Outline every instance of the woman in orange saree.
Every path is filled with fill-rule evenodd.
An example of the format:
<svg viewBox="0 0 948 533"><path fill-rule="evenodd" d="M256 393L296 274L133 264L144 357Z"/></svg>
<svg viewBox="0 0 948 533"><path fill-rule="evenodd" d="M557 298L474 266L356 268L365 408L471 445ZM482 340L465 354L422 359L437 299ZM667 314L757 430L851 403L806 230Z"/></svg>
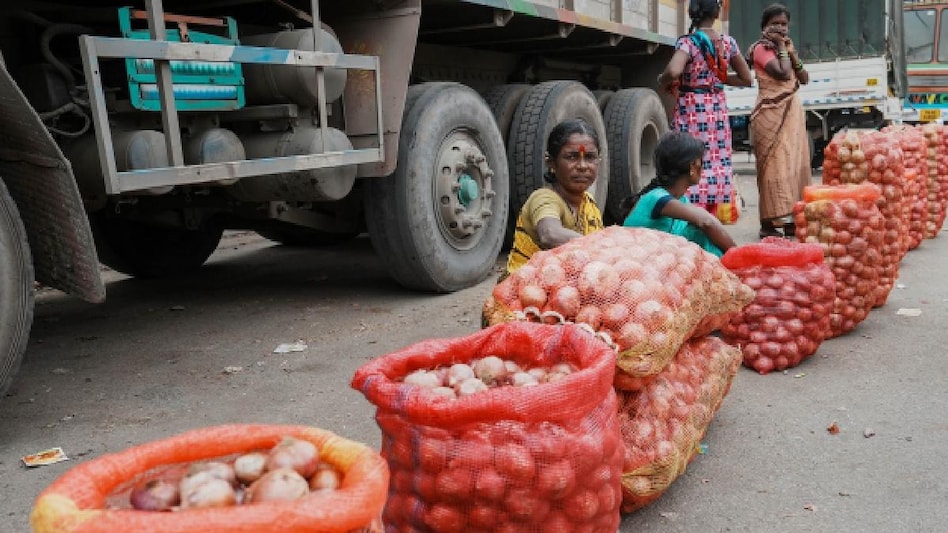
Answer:
<svg viewBox="0 0 948 533"><path fill-rule="evenodd" d="M751 134L756 162L757 178L759 193L760 237L781 236L793 238L792 213L793 205L802 198L803 188L811 182L809 145L806 129L805 113L797 93L799 85L809 83L809 75L799 58L787 33L790 17L789 9L780 4L774 4L764 10L761 22L762 38L751 46L747 61L752 64L758 81L758 95L756 104L751 116Z"/></svg>

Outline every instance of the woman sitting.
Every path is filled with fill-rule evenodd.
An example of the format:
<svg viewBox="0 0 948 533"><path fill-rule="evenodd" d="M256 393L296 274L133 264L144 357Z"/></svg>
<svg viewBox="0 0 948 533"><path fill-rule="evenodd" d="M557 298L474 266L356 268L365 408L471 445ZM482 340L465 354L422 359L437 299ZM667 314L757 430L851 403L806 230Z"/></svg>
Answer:
<svg viewBox="0 0 948 533"><path fill-rule="evenodd" d="M517 221L513 244L508 259L507 267L502 279L523 266L533 254L542 249L550 249L603 228L602 215L594 199L587 191L595 183L601 161L600 150L600 141L594 128L581 119L571 119L560 123L551 131L547 141L546 159L548 167L543 177L547 185L533 192L528 198L521 209Z"/></svg>
<svg viewBox="0 0 948 533"><path fill-rule="evenodd" d="M698 183L701 179L702 159L705 148L703 142L687 133L681 132L670 132L661 137L654 154L656 177L641 191L623 200L622 208L629 212L622 224L627 227L643 227L662 231L683 237L697 244L707 251L719 257L736 244L716 216L689 202L686 194L689 187Z"/></svg>

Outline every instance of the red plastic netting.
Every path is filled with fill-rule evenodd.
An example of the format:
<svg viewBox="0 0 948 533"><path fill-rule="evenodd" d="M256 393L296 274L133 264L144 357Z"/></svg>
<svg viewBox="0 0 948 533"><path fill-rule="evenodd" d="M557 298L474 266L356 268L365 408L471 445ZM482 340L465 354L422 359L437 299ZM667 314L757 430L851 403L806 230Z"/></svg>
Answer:
<svg viewBox="0 0 948 533"><path fill-rule="evenodd" d="M615 368L615 351L575 324L553 326L526 322L512 322L490 327L464 338L424 341L367 363L357 371L351 384L378 408L376 419L382 431L382 453L391 468L392 482L383 518L388 531L416 530L420 531L615 532L619 524L620 484L623 450L619 439L616 396L612 384ZM578 370L555 381L528 387L503 386L456 399L435 396L430 390L401 381L413 371L466 363L490 355L513 361L523 368L569 363Z"/></svg>

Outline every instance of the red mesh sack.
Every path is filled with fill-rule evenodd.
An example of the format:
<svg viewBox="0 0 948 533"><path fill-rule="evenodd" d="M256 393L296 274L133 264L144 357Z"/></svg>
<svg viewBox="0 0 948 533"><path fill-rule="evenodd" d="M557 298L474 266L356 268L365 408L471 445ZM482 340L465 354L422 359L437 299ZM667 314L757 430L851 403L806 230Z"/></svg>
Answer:
<svg viewBox="0 0 948 533"><path fill-rule="evenodd" d="M885 219L885 232L881 252L886 259L885 271L882 275L884 281L897 278L897 266L908 249L908 227L906 221L906 202L903 179L905 171L904 154L898 134L892 132L884 133L870 130L862 131L849 131L839 132L831 141L832 148L825 152L830 158L829 172L824 162L823 185L859 184L867 182L877 185L881 194L876 199L877 206Z"/></svg>
<svg viewBox="0 0 948 533"><path fill-rule="evenodd" d="M382 532L380 518L388 487L389 473L385 460L366 445L343 439L330 432L310 427L271 425L223 425L196 430L134 447L82 463L64 474L38 496L30 517L33 533L129 533L150 532L173 533L329 533ZM271 449L287 435L311 442L319 448L321 460L333 465L343 476L339 489L327 492L314 492L298 500L240 504L230 507L195 509L176 512L150 512L131 509L128 502L131 488L140 482L183 473L192 462L211 460L228 460L247 452Z"/></svg>
<svg viewBox="0 0 948 533"><path fill-rule="evenodd" d="M925 238L928 225L928 216L927 181L912 169L906 169L904 180L904 189L907 197L905 221L908 227L908 250L913 250L918 247Z"/></svg>
<svg viewBox="0 0 948 533"><path fill-rule="evenodd" d="M388 531L486 532L491 531L581 531L614 533L619 526L620 482L623 452L619 439L616 397L612 387L616 352L575 324L553 326L526 322L512 322L490 327L464 338L425 341L369 362L357 371L351 384L377 407L376 420L382 431L382 452L393 474L384 520ZM465 363L493 354L527 368L568 363L578 369L558 380L530 387L501 386L456 399L441 397L424 388L404 383L401 379L419 369L434 369L455 363Z"/></svg>
<svg viewBox="0 0 948 533"><path fill-rule="evenodd" d="M942 162L946 156L945 141L943 137L943 127L933 123L927 123L920 128L925 138L925 152L926 172L923 178L926 184L928 214L926 218L925 231L925 239L931 239L937 235L945 221L945 195L948 191L943 191L940 181ZM948 171L948 167L942 170Z"/></svg>
<svg viewBox="0 0 948 533"><path fill-rule="evenodd" d="M903 236L901 260L908 251L917 247L924 237L925 225L921 220L921 215L927 212L927 182L923 188L923 183L916 178L927 174L928 164L926 153L926 140L920 129L912 125L900 124L885 126L881 131L891 136L892 141L898 144L902 151L904 171L902 175L895 178L900 178L902 193L902 214ZM886 215L884 202L879 209ZM913 222L914 217L918 217L917 221Z"/></svg>
<svg viewBox="0 0 948 533"><path fill-rule="evenodd" d="M526 264L495 287L491 302L485 305L485 320L490 324L516 319L556 322L566 321L582 324L616 345L619 352L617 363L620 369L633 377L650 376L663 369L705 318L739 310L753 298L752 291L721 265L718 258L681 237L649 229L611 226L553 249L534 254Z"/></svg>
<svg viewBox="0 0 948 533"><path fill-rule="evenodd" d="M741 360L740 350L715 337L694 338L685 343L667 368L653 378L642 390L634 392L619 391L619 421L625 452L622 479L622 512L631 512L656 501L683 472L697 452L714 414L728 392Z"/></svg>
<svg viewBox="0 0 948 533"><path fill-rule="evenodd" d="M740 347L743 354L743 364L763 374L796 366L814 353L822 342L830 333L830 313L834 308L836 284L835 276L824 260L822 248L815 244L802 244L776 238L766 238L761 243L745 245L727 250L721 262L756 292L755 300L732 318L721 330L722 338L729 344Z"/></svg>
<svg viewBox="0 0 948 533"><path fill-rule="evenodd" d="M864 320L879 298L884 302L895 280L883 281L881 277L885 263L881 251L885 222L876 205L880 192L874 185L866 183L861 185L829 186L809 186L804 189L804 201L795 205L794 214L798 238L807 243L819 244L823 252L825 263L831 268L836 280L836 296L830 318L830 338L849 332Z"/></svg>

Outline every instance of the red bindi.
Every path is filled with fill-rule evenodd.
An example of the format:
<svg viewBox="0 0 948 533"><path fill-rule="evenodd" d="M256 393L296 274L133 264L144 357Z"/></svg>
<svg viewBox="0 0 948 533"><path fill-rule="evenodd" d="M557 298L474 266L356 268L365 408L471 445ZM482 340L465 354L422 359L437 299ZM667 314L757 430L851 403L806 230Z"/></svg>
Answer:
<svg viewBox="0 0 948 533"><path fill-rule="evenodd" d="M579 148L579 153L580 157L585 158L586 152L585 146L582 146L582 144Z"/></svg>

